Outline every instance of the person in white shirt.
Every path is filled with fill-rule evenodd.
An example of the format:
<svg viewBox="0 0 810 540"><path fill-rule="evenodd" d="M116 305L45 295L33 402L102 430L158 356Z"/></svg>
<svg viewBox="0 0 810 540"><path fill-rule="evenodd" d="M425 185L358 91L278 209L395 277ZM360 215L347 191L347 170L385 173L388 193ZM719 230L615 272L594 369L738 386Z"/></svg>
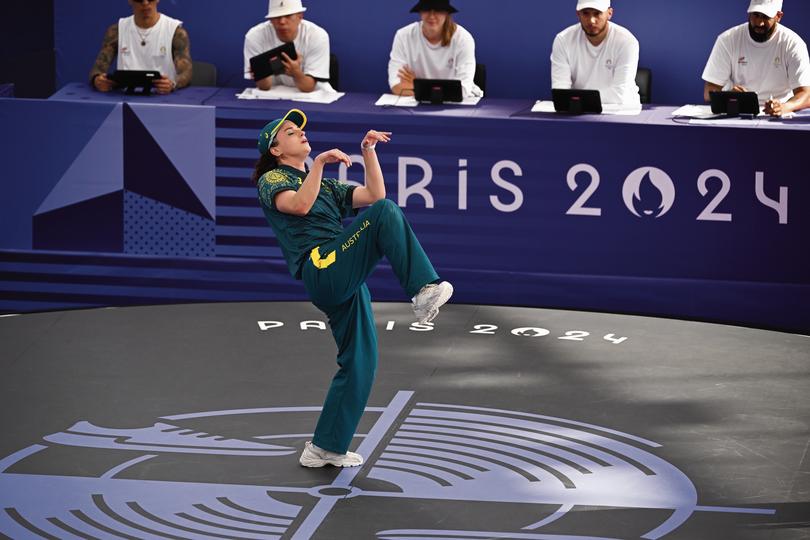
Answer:
<svg viewBox="0 0 810 540"><path fill-rule="evenodd" d="M483 92L473 81L476 69L475 50L475 43L471 34L453 20L452 14L459 11L450 5L449 0L421 0L409 11L420 14L420 20L398 30L395 35L388 65L389 86L393 94L409 96L414 94L414 79L447 79L460 80L465 97L483 97Z"/></svg>
<svg viewBox="0 0 810 540"><path fill-rule="evenodd" d="M734 27L721 34L717 39L703 73L705 101L710 101L710 92L723 90L756 92L766 114L778 116L810 107L810 62L807 45L795 32L780 24L783 17L782 0L751 0L748 10L748 22Z"/></svg>
<svg viewBox="0 0 810 540"><path fill-rule="evenodd" d="M115 86L115 82L106 76L113 60L117 58L117 67L121 70L152 70L161 72L161 78L153 81L152 85L157 93L167 94L178 88L182 88L190 84L192 72L189 37L181 22L157 11L160 0L127 0L134 14L130 17L122 18L108 28L105 34L102 47L90 72L90 83L97 91L110 92Z"/></svg>
<svg viewBox="0 0 810 540"><path fill-rule="evenodd" d="M282 61L285 70L283 74L270 76L255 81L256 87L262 90L268 90L277 85L294 87L303 92L310 92L320 88L329 89L330 47L328 34L323 28L309 21L304 20L304 8L300 0L270 0L266 21L251 28L246 34L244 44L244 65L245 79L254 79L250 66L250 58L287 43L294 43L297 58L293 60L286 53L282 53Z"/></svg>
<svg viewBox="0 0 810 540"><path fill-rule="evenodd" d="M610 5L610 0L579 0L575 9L580 23L573 25L558 33L553 43L551 58L551 69L552 89L586 89L599 91L602 103L622 105L628 107L640 107L639 89L635 82L639 56L639 44L636 38L625 28L610 21L613 15L613 9Z"/></svg>

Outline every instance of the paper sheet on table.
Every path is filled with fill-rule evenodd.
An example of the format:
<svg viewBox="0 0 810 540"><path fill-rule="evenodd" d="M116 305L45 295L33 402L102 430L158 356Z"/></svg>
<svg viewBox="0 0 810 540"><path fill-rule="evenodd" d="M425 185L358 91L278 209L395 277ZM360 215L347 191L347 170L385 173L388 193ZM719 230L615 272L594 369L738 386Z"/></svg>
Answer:
<svg viewBox="0 0 810 540"><path fill-rule="evenodd" d="M640 106L628 107L616 104L603 104L603 109L602 114L609 115L635 116L640 114L642 110ZM553 101L547 101L537 100L530 112L552 113L556 112L554 106Z"/></svg>
<svg viewBox="0 0 810 540"><path fill-rule="evenodd" d="M674 111L672 117L685 117L689 118L689 124L700 125L723 126L750 127L754 127L760 125L761 119L747 119L731 117L726 118L712 113L710 105L697 105L687 104Z"/></svg>
<svg viewBox="0 0 810 540"><path fill-rule="evenodd" d="M375 103L376 106L414 107L419 105L419 102L412 96L399 96L394 94L386 93L381 96ZM453 102L444 102L443 105L474 105L478 104L482 97L466 97L461 103Z"/></svg>
<svg viewBox="0 0 810 540"><path fill-rule="evenodd" d="M531 112L550 113L555 113L556 111L554 105L552 101L545 101L537 100L531 110Z"/></svg>
<svg viewBox="0 0 810 540"><path fill-rule="evenodd" d="M710 105L684 105L672 113L672 116L695 116L710 115L712 114ZM806 109L799 112L787 113L780 118L784 119L789 119L795 116L810 116L810 109Z"/></svg>
<svg viewBox="0 0 810 540"><path fill-rule="evenodd" d="M711 106L709 105L692 105L688 104L679 108L672 113L672 117L687 116L691 117L698 116L707 116L712 115Z"/></svg>
<svg viewBox="0 0 810 540"><path fill-rule="evenodd" d="M419 104L413 96L399 96L394 94L386 93L381 96L375 103L375 106L385 106L408 107L415 107Z"/></svg>
<svg viewBox="0 0 810 540"><path fill-rule="evenodd" d="M328 104L336 101L346 94L324 89L319 89L312 92L302 92L295 88L287 86L278 86L268 90L261 90L257 88L246 88L242 93L235 95L240 99L284 100L288 100L311 103Z"/></svg>
<svg viewBox="0 0 810 540"><path fill-rule="evenodd" d="M790 119L794 117L794 113L788 113L779 118L773 118L762 115L754 119L747 119L730 117L726 118L720 117L711 112L711 105L684 105L672 113L672 117L690 117L689 124L707 125L743 126L747 127L760 125L763 122L786 120Z"/></svg>
<svg viewBox="0 0 810 540"><path fill-rule="evenodd" d="M694 118L689 119L689 124L692 125L729 126L744 127L756 127L769 120L750 119L729 117L729 118L706 119Z"/></svg>

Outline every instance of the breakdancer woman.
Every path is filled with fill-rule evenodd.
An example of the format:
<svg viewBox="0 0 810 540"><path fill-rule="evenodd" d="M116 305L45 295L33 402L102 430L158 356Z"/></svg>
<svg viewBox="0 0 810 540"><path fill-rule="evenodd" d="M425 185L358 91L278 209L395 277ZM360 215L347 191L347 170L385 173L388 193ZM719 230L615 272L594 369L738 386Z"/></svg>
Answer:
<svg viewBox="0 0 810 540"><path fill-rule="evenodd" d="M299 461L305 467L351 467L363 464L363 457L348 450L371 390L378 359L376 329L366 280L383 256L387 258L408 297L412 298L412 306L418 322L431 322L453 293L451 283L441 281L399 207L386 198L383 176L376 152L376 144L390 142L391 132L368 131L361 143L365 172L365 185L359 188L323 176L324 165L341 162L351 167L351 159L336 148L317 155L310 170L306 171L305 162L311 151L304 129L308 119L302 111L293 108L284 116L269 123L259 132L258 145L260 156L253 175L262 209L280 245L292 276L303 283L313 304L326 314L338 349L337 360L339 368L331 383L311 442L306 443ZM370 206L344 229L341 219L356 215L358 208Z"/></svg>

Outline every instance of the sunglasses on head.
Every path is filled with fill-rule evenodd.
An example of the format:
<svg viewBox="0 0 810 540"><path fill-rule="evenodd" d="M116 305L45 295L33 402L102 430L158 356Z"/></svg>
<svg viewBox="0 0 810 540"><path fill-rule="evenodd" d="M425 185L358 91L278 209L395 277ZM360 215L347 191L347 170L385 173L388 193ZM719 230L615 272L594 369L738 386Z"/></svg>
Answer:
<svg viewBox="0 0 810 540"><path fill-rule="evenodd" d="M133 0L134 3L152 3L156 1L157 0Z"/></svg>

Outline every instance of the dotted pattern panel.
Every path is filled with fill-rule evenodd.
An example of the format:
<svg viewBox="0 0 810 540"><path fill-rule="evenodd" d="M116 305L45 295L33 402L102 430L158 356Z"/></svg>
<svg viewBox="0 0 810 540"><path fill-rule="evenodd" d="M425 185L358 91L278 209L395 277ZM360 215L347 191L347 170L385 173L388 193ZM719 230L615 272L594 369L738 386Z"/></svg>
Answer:
<svg viewBox="0 0 810 540"><path fill-rule="evenodd" d="M202 217L126 190L124 196L124 253L129 254L172 256L195 257L215 257L215 222Z"/></svg>

